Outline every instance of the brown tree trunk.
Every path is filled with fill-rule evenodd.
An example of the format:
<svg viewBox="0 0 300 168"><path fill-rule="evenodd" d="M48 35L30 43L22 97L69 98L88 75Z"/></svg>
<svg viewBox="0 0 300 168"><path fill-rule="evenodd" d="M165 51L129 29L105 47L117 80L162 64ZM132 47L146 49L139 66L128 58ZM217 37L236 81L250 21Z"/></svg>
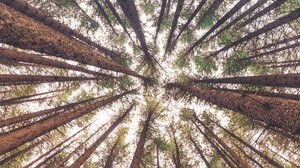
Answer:
<svg viewBox="0 0 300 168"><path fill-rule="evenodd" d="M91 123L87 125L77 132L63 141L58 144L57 145L46 152L38 157L34 160L29 163L25 166L24 167L24 168L28 168L32 166L34 164L42 159L53 151L60 147L61 146L66 142L68 141L77 135L88 127L93 123L95 122L91 122Z"/></svg>
<svg viewBox="0 0 300 168"><path fill-rule="evenodd" d="M185 54L186 56L198 46L212 33L217 29L225 22L231 17L247 3L251 0L239 0L234 7L229 10L221 19L217 21L217 23L213 25L213 27L209 30L199 39L190 47L187 50Z"/></svg>
<svg viewBox="0 0 300 168"><path fill-rule="evenodd" d="M208 161L205 157L202 150L200 148L196 143L195 141L191 136L191 134L189 137L194 146L200 155L202 160L203 160L207 168L211 168L211 167Z"/></svg>
<svg viewBox="0 0 300 168"><path fill-rule="evenodd" d="M122 121L126 116L132 109L134 106L135 105L131 105L125 112L125 113L120 116L97 140L87 149L85 151L70 167L71 168L79 168L92 154L99 146L107 137Z"/></svg>
<svg viewBox="0 0 300 168"><path fill-rule="evenodd" d="M171 130L175 146L175 157L176 155L175 160L177 164L175 165L177 165L176 168L181 168L182 166L181 167L181 162L180 155L179 146L177 142L177 140L175 136L175 131L173 127L174 126L171 126Z"/></svg>
<svg viewBox="0 0 300 168"><path fill-rule="evenodd" d="M119 138L118 138L111 149L109 155L108 154L107 158L105 162L105 166L104 164L103 168L112 168L113 166L113 162L115 158L116 154L116 150L118 149L116 149L119 142Z"/></svg>
<svg viewBox="0 0 300 168"><path fill-rule="evenodd" d="M154 111L148 111L148 115L143 128L142 132L140 136L140 138L138 142L136 150L133 157L132 161L130 165L130 168L139 168L139 167L141 160L142 155L144 148L144 147L146 140L148 131L150 124L151 118L152 120L152 116L154 113Z"/></svg>
<svg viewBox="0 0 300 168"><path fill-rule="evenodd" d="M157 23L157 24L154 40L156 45L156 43L157 37L160 30L161 25L163 20L164 12L166 8L167 0L162 0L161 8L160 11Z"/></svg>
<svg viewBox="0 0 300 168"><path fill-rule="evenodd" d="M226 150L226 153L227 151L239 165L244 168L250 168L251 166L243 159L238 156L226 143L222 140L208 127L197 117L195 113L194 112L193 116L196 121L201 124L210 135Z"/></svg>
<svg viewBox="0 0 300 168"><path fill-rule="evenodd" d="M300 8L297 9L282 17L260 28L237 40L229 44L218 50L214 52L208 56L209 58L217 56L218 54L242 43L250 40L254 38L271 30L288 23L300 17Z"/></svg>
<svg viewBox="0 0 300 168"><path fill-rule="evenodd" d="M110 78L118 78L111 75L106 74L90 70L87 69L82 67L69 64L64 62L58 61L51 59L43 57L41 56L43 55L36 54L32 54L24 52L17 51L15 50L7 49L0 47L0 53L1 51L0 59L6 59L4 60L23 62L41 65L58 68L72 70L85 73L90 74L101 77Z"/></svg>
<svg viewBox="0 0 300 168"><path fill-rule="evenodd" d="M74 77L56 76L51 76L33 75L18 75L4 74L0 74L0 85L4 86L9 85L17 85L28 84L47 83L59 82L74 81L78 81L97 80L101 80L101 78L95 77Z"/></svg>
<svg viewBox="0 0 300 168"><path fill-rule="evenodd" d="M261 168L264 168L260 163L250 156L240 147L234 143L233 143L236 148L241 152L249 159Z"/></svg>
<svg viewBox="0 0 300 168"><path fill-rule="evenodd" d="M218 123L210 119L213 123L214 123L220 128L230 135L232 137L236 139L245 146L253 151L261 157L265 159L267 161L272 165L276 167L277 168L284 168L283 166L271 158L269 157L265 154L261 152L246 142L242 139L237 136L233 133L223 127Z"/></svg>
<svg viewBox="0 0 300 168"><path fill-rule="evenodd" d="M4 142L0 144L0 154L3 154L12 150L23 144L32 140L52 130L84 115L94 110L104 106L118 100L120 98L124 96L133 92L134 91L129 91L118 95L110 97L104 100L91 104L87 107L83 107L76 110L65 113L55 115L28 126L21 129L15 130L15 131L3 134L0 135L0 142Z"/></svg>
<svg viewBox="0 0 300 168"><path fill-rule="evenodd" d="M159 151L158 144L156 144L156 156L157 168L160 168L159 155Z"/></svg>
<svg viewBox="0 0 300 168"><path fill-rule="evenodd" d="M133 71L105 57L101 54L96 52L89 46L81 42L57 32L48 27L33 20L10 8L1 3L0 4L0 42L18 47L25 49L29 49L63 58L76 61L85 64L93 65L102 68L114 71L123 73L145 79L145 76L140 75Z"/></svg>
<svg viewBox="0 0 300 168"><path fill-rule="evenodd" d="M77 106L80 104L86 103L95 100L99 98L92 98L90 99L89 99L73 103L48 109L35 112L26 114L20 116L9 118L4 120L0 120L0 128L6 126L14 124L20 122L28 120L33 118L42 116L47 114L56 113L57 113L62 110L65 110L76 107Z"/></svg>
<svg viewBox="0 0 300 168"><path fill-rule="evenodd" d="M300 102L296 101L278 98L258 96L256 95L249 95L245 96L238 93L229 93L213 89L205 88L205 89L193 87L186 86L179 84L175 83L167 84L167 89L179 89L180 93L187 94L217 105L220 107L226 108L242 114L252 119L260 121L265 123L271 126L281 128L289 132L296 133L300 133Z"/></svg>

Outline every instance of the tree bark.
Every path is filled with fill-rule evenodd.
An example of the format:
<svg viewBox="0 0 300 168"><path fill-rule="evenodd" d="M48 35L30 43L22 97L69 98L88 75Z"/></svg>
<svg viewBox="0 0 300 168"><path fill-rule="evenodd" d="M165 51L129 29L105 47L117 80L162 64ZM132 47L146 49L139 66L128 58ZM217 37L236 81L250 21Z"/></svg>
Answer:
<svg viewBox="0 0 300 168"><path fill-rule="evenodd" d="M300 88L300 74L295 74L289 73L291 74L282 74L268 75L239 77L233 77L214 79L192 80L193 83L221 83L240 84L244 84L255 85L264 86L281 87L285 87Z"/></svg>
<svg viewBox="0 0 300 168"><path fill-rule="evenodd" d="M264 168L260 163L246 153L242 148L235 144L233 145L240 151L248 158L257 165L261 168Z"/></svg>
<svg viewBox="0 0 300 168"><path fill-rule="evenodd" d="M87 64L114 71L123 73L145 79L145 76L140 75L133 71L105 57L101 54L96 52L89 46L81 42L57 32L48 27L33 20L10 8L1 3L0 4L0 42L18 47L25 49L29 49L70 60L74 60L83 64Z"/></svg>
<svg viewBox="0 0 300 168"><path fill-rule="evenodd" d="M149 111L148 114L147 118L144 125L142 132L140 136L140 138L138 142L136 150L133 157L132 161L130 165L130 168L139 168L139 167L141 160L142 155L144 148L144 147L146 140L148 131L150 124L151 118L152 120L152 116L154 113L154 111Z"/></svg>
<svg viewBox="0 0 300 168"><path fill-rule="evenodd" d="M260 28L237 40L231 43L216 51L209 55L208 57L214 57L218 55L218 54L231 48L238 45L244 43L242 42L248 41L256 37L280 26L288 23L300 17L300 8L297 9L282 17Z"/></svg>
<svg viewBox="0 0 300 168"><path fill-rule="evenodd" d="M189 137L194 146L200 155L205 164L207 168L211 168L211 167L208 161L205 157L205 155L204 155L202 150L200 148L196 143L195 141L191 136L191 134Z"/></svg>
<svg viewBox="0 0 300 168"><path fill-rule="evenodd" d="M12 150L23 144L32 140L48 132L52 131L52 130L84 115L89 113L90 112L120 99L122 97L133 92L134 91L128 91L121 94L107 98L107 99L91 104L87 107L83 107L76 110L65 113L55 115L51 117L20 129L16 130L15 131L3 134L0 135L0 141L4 143L0 143L0 154L3 154Z"/></svg>
<svg viewBox="0 0 300 168"><path fill-rule="evenodd" d="M238 93L229 93L213 89L205 88L205 89L193 87L186 86L179 84L175 83L171 83L166 86L168 90L174 89L173 90L177 89L178 93L180 93L191 96L194 96L198 98L221 107L226 108L244 115L252 119L260 121L266 123L267 125L283 129L286 131L293 133L298 134L300 133L300 102L296 101L278 98L258 96L256 95L249 95L245 96Z"/></svg>
<svg viewBox="0 0 300 168"><path fill-rule="evenodd" d="M175 136L175 131L173 127L174 126L171 126L171 130L173 138L175 145L175 154L176 158L175 156L175 162L177 163L176 166L177 164L176 168L181 168L182 167L181 164L180 153L179 148L176 137Z"/></svg>
<svg viewBox="0 0 300 168"><path fill-rule="evenodd" d="M111 149L109 155L108 155L106 160L105 163L104 167L102 168L112 168L113 166L113 162L115 158L116 149L119 142L119 138L118 138Z"/></svg>
<svg viewBox="0 0 300 168"><path fill-rule="evenodd" d="M167 0L162 0L161 8L160 11L157 23L156 31L154 41L155 41L155 45L156 43L157 37L160 30L161 25L163 20L164 12L166 8Z"/></svg>
<svg viewBox="0 0 300 168"><path fill-rule="evenodd" d="M99 146L107 137L123 120L126 116L132 109L134 106L135 105L131 105L125 112L125 113L120 116L97 140L87 149L85 151L70 167L71 168L79 168L92 154Z"/></svg>
<svg viewBox="0 0 300 168"><path fill-rule="evenodd" d="M156 156L157 168L160 168L159 155L159 151L158 144L156 144Z"/></svg>

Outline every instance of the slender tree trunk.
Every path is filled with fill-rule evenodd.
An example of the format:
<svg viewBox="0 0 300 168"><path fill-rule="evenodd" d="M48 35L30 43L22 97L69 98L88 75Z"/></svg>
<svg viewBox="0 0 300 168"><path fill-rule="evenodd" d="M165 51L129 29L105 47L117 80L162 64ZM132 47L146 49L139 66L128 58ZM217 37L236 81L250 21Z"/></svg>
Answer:
<svg viewBox="0 0 300 168"><path fill-rule="evenodd" d="M225 22L237 12L246 4L251 0L239 0L234 7L229 10L216 24L199 39L190 47L188 49L185 54L186 56L193 50L198 46L211 34L217 29Z"/></svg>
<svg viewBox="0 0 300 168"><path fill-rule="evenodd" d="M206 2L208 0L201 0L198 5L197 7L188 20L183 26L180 30L178 34L173 42L173 45L176 45L176 43L179 38L184 31L185 30L187 29L189 25L199 12L202 8Z"/></svg>
<svg viewBox="0 0 300 168"><path fill-rule="evenodd" d="M245 96L238 93L229 93L222 91L207 88L203 89L200 88L190 87L175 83L167 84L167 90L175 89L179 90L179 93L187 94L217 105L220 107L226 108L242 114L252 119L264 122L268 125L284 129L286 131L297 134L300 133L300 102L296 101L278 98L257 96L258 95L249 95Z"/></svg>
<svg viewBox="0 0 300 168"><path fill-rule="evenodd" d="M108 24L109 26L116 35L118 35L111 23L111 22L107 14L106 13L104 8L99 1L100 0L93 0L97 7L99 11L100 16L104 17L104 18Z"/></svg>
<svg viewBox="0 0 300 168"><path fill-rule="evenodd" d="M108 155L106 160L105 163L104 167L102 168L112 168L113 166L113 162L115 157L115 153L117 149L116 149L119 142L119 138L118 138L111 149L109 155Z"/></svg>
<svg viewBox="0 0 300 168"><path fill-rule="evenodd" d="M101 54L94 51L92 48L85 44L55 31L50 28L35 21L8 7L1 3L0 4L0 42L18 47L25 49L33 50L66 59L77 61L83 64L87 64L114 71L123 73L145 79L145 76L140 75L133 71L105 57Z"/></svg>
<svg viewBox="0 0 300 168"><path fill-rule="evenodd" d="M97 99L99 98L93 98L89 99L73 103L48 109L35 112L26 114L20 116L9 118L4 120L0 120L0 128L6 126L14 124L20 122L28 120L33 118L38 117L49 114L53 113L57 113L62 110L65 110L76 107L77 106L80 104L83 104Z"/></svg>
<svg viewBox="0 0 300 168"><path fill-rule="evenodd" d="M3 154L12 150L23 144L32 140L52 130L84 115L94 110L116 101L122 97L133 92L134 91L129 91L118 95L110 97L106 99L92 104L87 107L83 107L76 110L65 113L60 114L50 117L28 126L21 129L16 130L12 132L0 135L0 142L4 142L0 144L0 154Z"/></svg>
<svg viewBox="0 0 300 168"><path fill-rule="evenodd" d="M85 151L70 167L71 168L79 168L92 154L99 146L107 137L123 120L126 116L132 109L134 106L135 105L131 105L126 111L126 112L119 117L118 118L95 142L87 149Z"/></svg>
<svg viewBox="0 0 300 168"><path fill-rule="evenodd" d="M171 47L172 39L173 35L177 25L179 17L180 17L180 14L183 7L184 3L185 0L178 0L177 6L176 9L173 20L170 32L169 33L169 34L166 46L164 55L166 55L167 52L171 50L170 47Z"/></svg>
<svg viewBox="0 0 300 168"><path fill-rule="evenodd" d="M291 74L281 74L269 75L241 77L232 77L224 78L214 79L192 80L193 83L222 83L239 84L243 84L256 85L263 86L282 87L286 87L299 88L300 86L300 72L299 74L295 74L289 73Z"/></svg>
<svg viewBox="0 0 300 168"><path fill-rule="evenodd" d="M210 164L207 159L206 159L204 154L203 153L203 152L200 148L196 143L194 139L190 136L191 137L189 137L194 146L200 155L202 160L203 160L207 168L211 168Z"/></svg>
<svg viewBox="0 0 300 168"><path fill-rule="evenodd" d="M264 168L260 163L250 156L240 147L234 143L233 142L234 145L238 150L244 154L244 156L245 156L257 165L261 168Z"/></svg>
<svg viewBox="0 0 300 168"><path fill-rule="evenodd" d="M28 168L32 166L34 164L42 159L53 151L55 150L71 139L73 138L88 127L93 123L95 122L91 122L91 123L87 125L77 132L63 141L58 144L57 145L46 152L38 157L34 160L25 166L24 168Z"/></svg>
<svg viewBox="0 0 300 168"><path fill-rule="evenodd" d="M142 132L140 136L140 138L138 142L136 150L133 157L132 161L130 165L130 168L139 168L139 167L141 160L142 155L144 148L144 147L146 140L148 131L150 124L151 118L152 120L152 116L154 113L154 111L149 111L148 114L147 118L144 125Z"/></svg>
<svg viewBox="0 0 300 168"><path fill-rule="evenodd" d="M166 12L165 16L166 14L166 18L169 18L169 16L171 5L171 1L173 0L167 0Z"/></svg>
<svg viewBox="0 0 300 168"><path fill-rule="evenodd" d="M176 137L175 136L175 131L173 127L174 126L171 126L171 130L173 138L175 145L175 150L176 148L175 152L175 156L176 154L175 160L177 164L176 168L181 168L182 166L181 167L180 153L179 148Z"/></svg>
<svg viewBox="0 0 300 168"><path fill-rule="evenodd" d="M273 10L281 5L285 2L287 1L285 0L275 0L275 1L265 8L254 15L245 21L243 23L239 24L239 29L243 28L244 27L258 18L265 15L272 10Z"/></svg>
<svg viewBox="0 0 300 168"><path fill-rule="evenodd" d="M156 144L156 156L157 168L160 168L159 155L159 151L158 144Z"/></svg>
<svg viewBox="0 0 300 168"><path fill-rule="evenodd" d="M135 45L135 43L133 39L132 40L131 36L126 27L120 16L118 14L115 8L111 2L109 1L111 0L105 0L106 3L109 8L112 12L115 17L124 30L124 31L128 36L131 41L132 41L133 45Z"/></svg>
<svg viewBox="0 0 300 168"><path fill-rule="evenodd" d="M288 23L300 17L300 8L297 8L297 9L282 17L260 28L237 40L231 43L216 51L209 55L208 57L214 57L218 55L218 54L231 48L238 45L244 43L242 42L248 41L254 38L271 30Z"/></svg>
<svg viewBox="0 0 300 168"><path fill-rule="evenodd" d="M74 77L56 76L51 76L33 75L18 75L4 74L0 74L0 85L9 85L13 84L16 85L27 84L46 83L60 82L73 81L78 81L97 80L101 80L101 78L95 77Z"/></svg>
<svg viewBox="0 0 300 168"><path fill-rule="evenodd" d="M252 6L251 7L240 14L234 19L225 26L222 28L216 33L210 37L208 41L216 37L223 32L228 29L242 19L248 15L249 15L258 8L268 1L269 0L260 0L258 1Z"/></svg>
<svg viewBox="0 0 300 168"><path fill-rule="evenodd" d="M209 132L210 135L225 149L241 167L246 168L250 168L251 166L243 159L238 156L227 144L223 141L208 127L197 117L195 113L193 115L194 119L204 127L207 132Z"/></svg>
<svg viewBox="0 0 300 168"><path fill-rule="evenodd" d="M235 167L227 157L219 148L220 147L216 147L218 146L214 143L212 138L205 134L195 122L196 121L192 121L193 123L200 132L205 138L208 142L215 150L225 162L230 168L231 168Z"/></svg>
<svg viewBox="0 0 300 168"><path fill-rule="evenodd" d="M21 150L0 161L0 166L13 159L28 152L29 151L30 151L44 142L44 140L38 140L38 141Z"/></svg>
<svg viewBox="0 0 300 168"><path fill-rule="evenodd" d="M297 165L284 157L282 155L278 154L279 153L273 150L268 147L266 147L267 149L268 150L273 153L274 153L275 157L276 155L281 158L285 161L290 164L294 167L295 165L296 168L300 168L300 166Z"/></svg>
<svg viewBox="0 0 300 168"><path fill-rule="evenodd" d="M116 78L114 76L98 72L90 70L87 69L82 67L69 64L64 62L58 61L51 59L43 57L41 56L43 55L35 54L31 54L27 53L4 48L0 47L0 53L1 51L0 59L4 59L10 61L14 61L23 62L41 65L58 68L72 70L89 74L106 78Z"/></svg>
<svg viewBox="0 0 300 168"><path fill-rule="evenodd" d="M54 96L50 96L46 97L36 98L23 100L8 102L4 104L6 105L0 105L1 106L10 106L18 104L20 104L28 102L32 102L39 101L37 102L43 101L47 99L50 99L56 97Z"/></svg>
<svg viewBox="0 0 300 168"><path fill-rule="evenodd" d="M269 157L265 154L261 152L249 144L239 137L237 136L233 133L223 127L218 123L210 119L210 120L214 123L220 128L230 135L232 137L236 139L245 146L253 151L261 157L263 158L267 161L272 165L276 167L277 168L284 168L283 166L271 158Z"/></svg>
<svg viewBox="0 0 300 168"><path fill-rule="evenodd" d="M156 31L154 41L155 41L155 45L156 43L157 37L160 30L161 25L163 20L164 13L166 8L167 2L167 0L162 0L161 8L160 11L157 23Z"/></svg>

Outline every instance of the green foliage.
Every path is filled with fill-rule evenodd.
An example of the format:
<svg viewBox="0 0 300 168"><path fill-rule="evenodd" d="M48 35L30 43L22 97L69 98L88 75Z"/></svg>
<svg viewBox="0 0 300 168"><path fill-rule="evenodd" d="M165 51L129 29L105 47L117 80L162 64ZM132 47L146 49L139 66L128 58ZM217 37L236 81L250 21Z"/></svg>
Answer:
<svg viewBox="0 0 300 168"><path fill-rule="evenodd" d="M155 6L150 0L147 4L147 1L146 3L142 3L141 6L142 7L144 12L145 12L145 14L149 15L153 15L155 11Z"/></svg>
<svg viewBox="0 0 300 168"><path fill-rule="evenodd" d="M248 57L248 54L246 52L242 51L237 51L232 55L234 56L229 57L226 61L223 66L224 66L224 71L223 73L228 75L232 75L236 74L240 72L246 68L250 65L251 65L252 61L250 60L239 61L237 60L243 58Z"/></svg>
<svg viewBox="0 0 300 168"><path fill-rule="evenodd" d="M237 32L225 31L221 33L219 34L221 35L219 35L217 40L219 45L227 45L231 43L239 38L240 38L240 36Z"/></svg>
<svg viewBox="0 0 300 168"><path fill-rule="evenodd" d="M201 56L196 56L195 59L195 64L199 72L204 72L209 74L210 73L213 71L216 71L217 69L217 67L214 61Z"/></svg>
<svg viewBox="0 0 300 168"><path fill-rule="evenodd" d="M97 21L90 19L91 18L85 15L82 15L80 21L80 27L87 32L89 31L93 31L93 32L97 30L98 29L100 25Z"/></svg>
<svg viewBox="0 0 300 168"><path fill-rule="evenodd" d="M220 156L215 152L214 152L211 158L210 162L210 166L213 168L217 168L222 167L222 161Z"/></svg>
<svg viewBox="0 0 300 168"><path fill-rule="evenodd" d="M163 137L159 137L155 139L154 138L154 142L157 146L158 145L159 150L163 151L167 151L170 147L170 145L168 141L164 138Z"/></svg>
<svg viewBox="0 0 300 168"><path fill-rule="evenodd" d="M193 117L194 111L191 109L187 108L183 108L181 111L180 118L183 120L188 121L192 119Z"/></svg>
<svg viewBox="0 0 300 168"><path fill-rule="evenodd" d="M172 25L172 21L171 20L166 18L167 19L163 19L161 25L160 30L163 31L169 29L170 29L171 25Z"/></svg>
<svg viewBox="0 0 300 168"><path fill-rule="evenodd" d="M128 77L130 76L125 75L127 76L124 76L121 80L120 85L120 89L122 90L126 90L131 87L129 86L132 86L133 82L130 80L132 79Z"/></svg>
<svg viewBox="0 0 300 168"><path fill-rule="evenodd" d="M187 64L189 64L187 59L184 55L180 54L175 61L175 65L176 67L181 69L187 66L189 65Z"/></svg>
<svg viewBox="0 0 300 168"><path fill-rule="evenodd" d="M202 27L200 28L206 29L211 28L215 23L218 19L218 17L213 15L209 15L205 17L200 26Z"/></svg>
<svg viewBox="0 0 300 168"><path fill-rule="evenodd" d="M190 30L186 31L182 34L181 39L182 42L187 43L191 43L193 40L193 36L192 31L188 31Z"/></svg>

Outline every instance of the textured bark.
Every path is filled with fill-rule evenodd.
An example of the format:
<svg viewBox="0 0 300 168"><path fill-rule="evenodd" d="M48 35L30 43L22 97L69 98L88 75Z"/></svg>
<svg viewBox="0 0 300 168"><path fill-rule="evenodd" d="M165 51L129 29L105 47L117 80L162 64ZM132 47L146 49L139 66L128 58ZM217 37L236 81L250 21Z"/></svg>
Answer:
<svg viewBox="0 0 300 168"><path fill-rule="evenodd" d="M108 156L107 157L106 161L105 162L105 166L104 164L103 168L112 168L113 166L113 162L115 158L117 149L116 149L119 142L119 138L118 138L111 149Z"/></svg>
<svg viewBox="0 0 300 168"><path fill-rule="evenodd" d="M161 8L160 11L157 23L156 31L154 39L155 41L155 45L156 43L157 37L160 30L161 25L163 20L164 12L166 8L167 0L162 0Z"/></svg>
<svg viewBox="0 0 300 168"><path fill-rule="evenodd" d="M251 0L239 0L234 7L229 10L221 19L217 21L217 23L213 25L213 27L209 30L199 39L190 47L187 50L185 54L186 55L187 55L198 46L211 34L217 29L225 22L237 12L247 3Z"/></svg>
<svg viewBox="0 0 300 168"><path fill-rule="evenodd" d="M177 25L179 17L180 17L180 14L183 7L184 3L185 0L178 0L178 1L176 9L173 20L171 27L171 30L170 30L167 42L165 50L165 54L164 55L168 52L166 51L170 51L171 44L173 35Z"/></svg>
<svg viewBox="0 0 300 168"><path fill-rule="evenodd" d="M97 80L101 80L101 78L95 77L74 77L56 76L51 76L33 75L16 75L4 74L0 74L0 85L18 85L27 84L46 83L61 82L74 81L78 81Z"/></svg>
<svg viewBox="0 0 300 168"><path fill-rule="evenodd" d="M32 54L4 48L0 47L0 54L1 52L0 59L17 62L23 62L41 65L58 68L72 70L89 74L106 78L116 78L114 76L98 72L90 70L87 69L82 67L69 64L64 62L58 61L52 59L46 58L41 55L37 54Z"/></svg>
<svg viewBox="0 0 300 168"><path fill-rule="evenodd" d="M216 51L209 55L208 57L214 57L218 55L218 54L242 43L250 40L256 37L278 27L288 23L300 17L300 8L297 9L282 17L260 28L237 40L231 43Z"/></svg>
<svg viewBox="0 0 300 168"><path fill-rule="evenodd" d="M0 106L3 106L15 104L19 103L24 102L24 99L26 102L26 99L38 96L40 96L52 93L63 91L64 90L54 90L56 91L51 91L47 92L34 94L30 95L22 96L14 98L7 99L3 100L0 100ZM32 101L32 99L28 100L31 101Z"/></svg>
<svg viewBox="0 0 300 168"><path fill-rule="evenodd" d="M233 133L223 127L218 123L213 121L215 124L227 133L232 137L236 139L245 146L253 151L261 157L265 159L267 161L272 165L278 168L283 168L283 166L265 154L261 152L249 144L239 137L237 136Z"/></svg>
<svg viewBox="0 0 300 168"><path fill-rule="evenodd" d="M144 53L144 58L147 62L151 62L153 61L153 57L149 52L149 51L143 31L141 24L141 22L139 16L134 0L125 0L127 1L121 0L117 0L117 1L121 8L124 13L129 20L130 23L132 27L133 28L137 38L139 41L141 45L141 47Z"/></svg>
<svg viewBox="0 0 300 168"><path fill-rule="evenodd" d="M44 142L44 140L38 140L38 141L21 150L7 157L0 161L0 166L13 159L19 156L24 154L38 146Z"/></svg>
<svg viewBox="0 0 300 168"><path fill-rule="evenodd" d="M207 168L211 168L210 164L207 159L206 159L204 154L203 153L203 152L200 148L196 143L194 139L190 136L191 137L189 137L194 146L200 155L202 160L203 160Z"/></svg>
<svg viewBox="0 0 300 168"><path fill-rule="evenodd" d="M295 74L289 73L291 74L285 74L265 75L257 76L233 77L223 78L213 79L193 80L191 81L194 83L221 83L240 84L246 84L253 85L266 86L281 87L285 87L300 88L300 74Z"/></svg>
<svg viewBox="0 0 300 168"><path fill-rule="evenodd" d="M71 121L91 112L92 111L111 103L119 99L124 96L133 92L134 91L129 91L118 95L110 97L104 100L91 104L87 107L83 107L73 111L70 111L66 113L58 114L40 121L33 124L25 127L8 133L2 134L0 136L0 141L4 143L0 143L0 154L3 154L12 150L23 144L32 140L65 124Z"/></svg>
<svg viewBox="0 0 300 168"><path fill-rule="evenodd" d="M99 11L98 11L101 16L104 17L104 18L108 24L109 26L113 31L117 36L117 33L112 25L110 20L107 14L106 13L104 8L99 1L100 0L93 0L97 7Z"/></svg>
<svg viewBox="0 0 300 168"><path fill-rule="evenodd" d="M42 159L53 151L55 150L71 139L73 138L84 130L88 127L93 123L95 122L91 122L91 123L87 125L74 134L58 144L43 154L38 157L34 160L27 164L24 168L28 168L32 166L34 164Z"/></svg>
<svg viewBox="0 0 300 168"><path fill-rule="evenodd" d="M288 0L275 0L275 1L265 8L254 15L242 23L238 25L240 26L237 27L242 28L249 24L258 18L265 15L269 12L273 10L281 5Z"/></svg>
<svg viewBox="0 0 300 168"><path fill-rule="evenodd" d="M257 165L261 168L264 168L260 163L246 153L242 148L235 144L233 145L248 158Z"/></svg>
<svg viewBox="0 0 300 168"><path fill-rule="evenodd" d="M0 120L0 128L6 126L14 124L20 122L28 120L33 118L42 116L47 114L56 113L60 112L61 110L65 110L73 108L79 105L79 104L83 104L97 99L98 98L93 98L89 99L73 103L48 109L35 112L30 113L15 117L9 118L4 120Z"/></svg>
<svg viewBox="0 0 300 168"><path fill-rule="evenodd" d="M101 54L96 52L89 46L81 42L57 32L50 28L29 18L14 10L0 3L0 42L18 47L25 49L29 49L70 60L74 60L83 64L87 64L114 71L123 73L145 79L145 76L140 75L133 71L105 57Z"/></svg>
<svg viewBox="0 0 300 168"><path fill-rule="evenodd" d="M203 89L203 88L190 87L175 83L167 84L167 89L178 89L182 93L188 95L197 97L197 98L214 104L220 107L226 108L231 110L242 114L252 119L260 121L266 123L267 125L283 129L289 132L299 134L300 132L300 102L296 101L278 98L258 96L256 95L249 95L245 96L241 94L237 93L228 93L223 91L212 89L207 88Z"/></svg>
<svg viewBox="0 0 300 168"><path fill-rule="evenodd" d="M248 15L249 15L258 8L268 1L269 0L260 0L258 1L248 9L243 12L240 14L234 19L225 26L215 33L215 34L210 37L208 41L216 37L223 32L228 29L242 19Z"/></svg>
<svg viewBox="0 0 300 168"><path fill-rule="evenodd" d="M176 45L176 43L179 38L184 31L185 30L186 30L189 25L199 12L202 8L206 2L208 0L201 0L198 5L197 7L190 17L180 30L178 34L173 42L173 45Z"/></svg>
<svg viewBox="0 0 300 168"><path fill-rule="evenodd" d="M150 122L154 113L154 111L149 111L148 114L147 118L144 125L142 132L140 136L140 138L138 142L137 147L134 154L132 161L130 165L130 168L139 168L139 167L141 160L142 155L144 148L144 147L146 140L148 131L150 124Z"/></svg>
<svg viewBox="0 0 300 168"><path fill-rule="evenodd" d="M85 151L70 167L71 168L79 168L92 154L99 146L107 137L123 120L132 109L133 109L134 105L132 105L119 117L118 118L102 135L88 148Z"/></svg>
<svg viewBox="0 0 300 168"><path fill-rule="evenodd" d="M243 159L238 156L226 143L222 140L208 127L197 117L195 113L194 112L193 116L196 121L196 122L200 123L211 136L224 148L226 152L228 152L229 155L233 157L233 158L241 167L246 168L250 168L251 166Z"/></svg>
<svg viewBox="0 0 300 168"><path fill-rule="evenodd" d="M200 128L195 122L196 121L192 121L193 123L200 132L205 138L208 142L215 150L225 162L225 163L231 168L235 167L227 157L219 148L213 141L214 140L205 133Z"/></svg>
<svg viewBox="0 0 300 168"><path fill-rule="evenodd" d="M108 7L112 12L115 17L124 30L124 31L128 36L130 40L131 40L134 45L135 45L135 43L131 37L131 36L126 27L124 23L119 15L116 10L112 3L111 4L110 0L105 0L105 2Z"/></svg>
<svg viewBox="0 0 300 168"><path fill-rule="evenodd" d="M250 60L254 58L260 58L264 56L275 54L275 53L290 49L294 49L300 47L300 42L296 42L296 43L282 47L269 51L260 53L253 56L247 57L240 59L237 60L240 61Z"/></svg>

